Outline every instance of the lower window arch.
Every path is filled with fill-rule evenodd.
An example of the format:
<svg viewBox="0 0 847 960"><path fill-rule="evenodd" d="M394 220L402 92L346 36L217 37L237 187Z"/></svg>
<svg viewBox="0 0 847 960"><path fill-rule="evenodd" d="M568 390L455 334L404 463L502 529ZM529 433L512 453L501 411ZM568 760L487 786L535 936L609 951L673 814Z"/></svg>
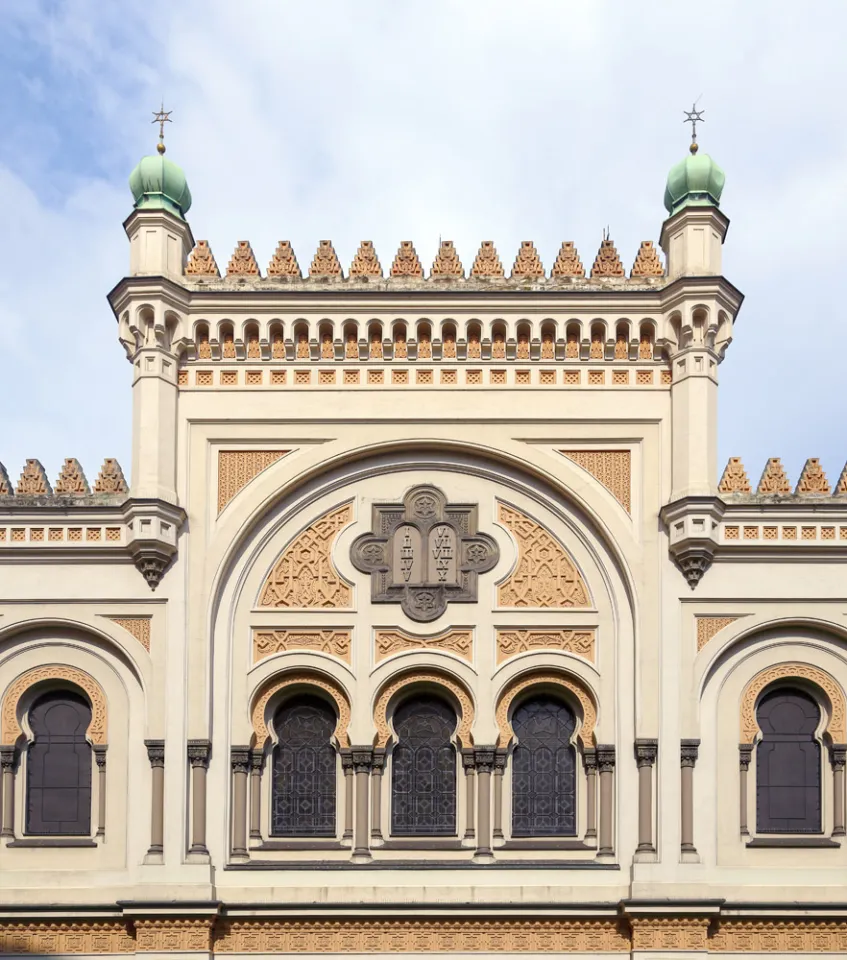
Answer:
<svg viewBox="0 0 847 960"><path fill-rule="evenodd" d="M763 695L755 714L763 736L756 747L756 809L757 833L816 833L821 831L821 749L815 736L821 717L820 707L809 694L795 688L779 688Z"/></svg>
<svg viewBox="0 0 847 960"><path fill-rule="evenodd" d="M337 779L337 761L332 739L337 720L334 710L321 697L305 695L287 700L275 713L273 725L278 742L273 751L271 821L271 836L327 837L336 835Z"/></svg>
<svg viewBox="0 0 847 960"><path fill-rule="evenodd" d="M84 696L65 690L57 690L42 695L33 702L28 714L29 724L34 739L27 748L26 813L25 832L31 835L87 836L91 833L92 749L85 736L92 719L92 708Z"/></svg>
<svg viewBox="0 0 847 960"><path fill-rule="evenodd" d="M576 836L576 757L572 739L576 725L575 714L565 702L544 693L525 700L514 710L511 723L517 741L512 756L512 835L516 837Z"/></svg>
<svg viewBox="0 0 847 960"><path fill-rule="evenodd" d="M412 697L400 704L394 714L393 724L397 739L391 756L392 776L391 828L394 835L455 835L457 827L457 755L452 739L458 724L456 710L439 698L427 695Z"/></svg>

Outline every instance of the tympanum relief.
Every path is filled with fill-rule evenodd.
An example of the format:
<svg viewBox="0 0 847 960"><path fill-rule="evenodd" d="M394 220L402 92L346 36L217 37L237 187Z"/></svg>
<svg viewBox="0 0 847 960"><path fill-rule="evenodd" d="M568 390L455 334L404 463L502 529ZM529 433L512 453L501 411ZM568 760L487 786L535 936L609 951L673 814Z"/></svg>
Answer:
<svg viewBox="0 0 847 960"><path fill-rule="evenodd" d="M358 570L371 575L373 603L400 603L403 611L411 620L428 623L445 613L449 602L476 602L478 575L493 569L499 558L499 550L495 540L489 535L477 532L477 506L472 504L449 504L443 492L434 486L420 485L409 490L401 503L374 504L372 515L372 532L358 537L351 546L351 561Z"/></svg>

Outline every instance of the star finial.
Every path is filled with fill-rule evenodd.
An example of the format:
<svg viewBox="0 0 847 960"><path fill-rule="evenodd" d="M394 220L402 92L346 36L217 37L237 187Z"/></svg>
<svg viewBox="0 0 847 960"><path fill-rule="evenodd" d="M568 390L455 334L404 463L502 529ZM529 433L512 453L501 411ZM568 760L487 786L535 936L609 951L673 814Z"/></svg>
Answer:
<svg viewBox="0 0 847 960"><path fill-rule="evenodd" d="M164 122L172 122L169 115L174 111L164 111L163 102L159 111L153 112L154 116L153 123L159 123L160 127L159 142L157 145L157 151L161 154L165 154L164 135Z"/></svg>
<svg viewBox="0 0 847 960"><path fill-rule="evenodd" d="M695 101L690 111L682 111L686 114L684 122L690 122L692 125L692 141L689 149L692 154L696 154L698 148L696 130L696 124L699 122L705 122L703 119L704 110L697 111L696 108L697 101Z"/></svg>

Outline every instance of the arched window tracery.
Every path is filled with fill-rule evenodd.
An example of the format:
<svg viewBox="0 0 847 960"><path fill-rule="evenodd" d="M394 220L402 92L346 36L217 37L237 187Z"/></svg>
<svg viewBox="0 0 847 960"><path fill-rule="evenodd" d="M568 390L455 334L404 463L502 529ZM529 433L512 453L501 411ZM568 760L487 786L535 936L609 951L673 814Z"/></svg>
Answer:
<svg viewBox="0 0 847 960"><path fill-rule="evenodd" d="M444 701L432 695L418 695L404 701L394 713L393 724L397 739L392 755L392 787L391 822L393 835L453 836L457 828L457 754L452 739L458 723L456 711Z"/></svg>
<svg viewBox="0 0 847 960"><path fill-rule="evenodd" d="M524 701L514 710L511 723L517 742L512 755L512 835L518 837L569 836L576 835L576 751L571 741L576 727L576 715L563 701L548 694L538 694Z"/></svg>
<svg viewBox="0 0 847 960"><path fill-rule="evenodd" d="M275 713L273 724L278 741L273 751L271 821L271 836L334 836L336 832L337 780L336 752L332 740L337 720L335 712L322 698L312 695L302 695L285 701Z"/></svg>

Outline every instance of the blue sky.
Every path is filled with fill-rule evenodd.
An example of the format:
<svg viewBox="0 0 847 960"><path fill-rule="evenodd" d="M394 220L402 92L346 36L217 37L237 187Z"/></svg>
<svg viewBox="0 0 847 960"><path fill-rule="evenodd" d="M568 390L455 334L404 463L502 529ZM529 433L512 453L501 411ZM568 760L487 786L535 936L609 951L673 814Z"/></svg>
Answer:
<svg viewBox="0 0 847 960"><path fill-rule="evenodd" d="M239 239L249 239L263 264L280 238L291 239L302 263L310 260L319 239L332 238L343 263L349 263L361 238L373 239L385 265L402 239L413 239L424 262L431 262L439 235L454 240L467 267L482 239L494 239L505 262L524 238L534 240L548 269L563 238L575 240L585 263L593 258L606 224L628 267L641 240L659 238L665 173L687 148L682 112L699 94L706 113L699 140L728 173L722 207L732 221L725 248L725 275L747 295L726 360L721 366L719 459L741 455L755 483L768 456L781 456L793 481L808 456L820 456L833 482L847 459L847 393L843 376L847 197L847 124L842 121L847 75L841 40L847 31L847 5L829 0L804 9L785 0L709 3L537 0L434 0L424 3L281 2L48 2L6 3L0 35L0 185L6 229L0 231L0 380L3 396L0 457L14 481L26 457L39 457L54 480L65 456L78 456L92 480L106 455L130 466L131 376L104 296L129 265L122 221L132 209L126 179L137 159L156 144L150 115L163 97L175 120L167 132L169 155L186 169L195 201L189 217L196 238L208 238L222 263Z"/></svg>

